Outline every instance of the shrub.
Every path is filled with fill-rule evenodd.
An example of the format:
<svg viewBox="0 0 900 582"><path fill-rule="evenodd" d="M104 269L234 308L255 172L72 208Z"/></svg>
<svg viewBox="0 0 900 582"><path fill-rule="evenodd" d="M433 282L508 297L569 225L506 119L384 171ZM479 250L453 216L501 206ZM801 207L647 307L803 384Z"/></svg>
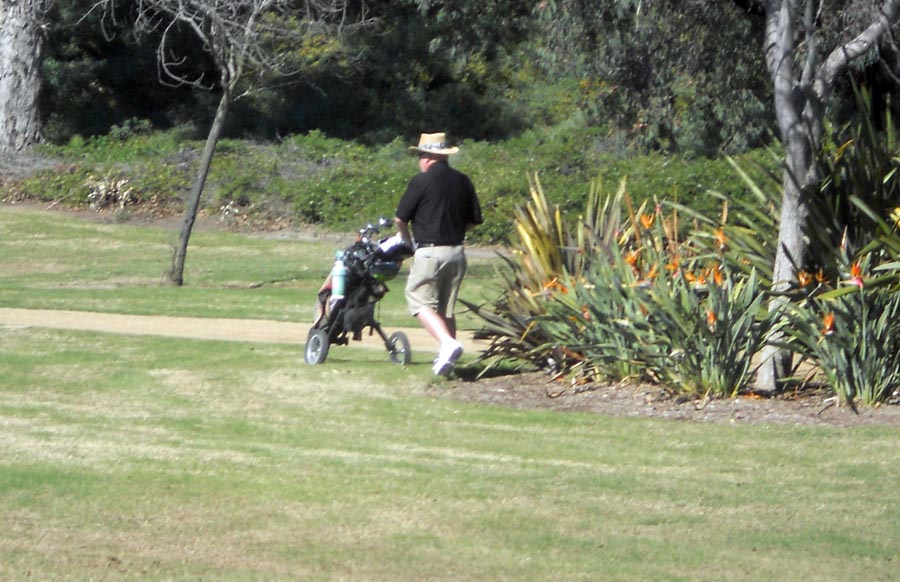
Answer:
<svg viewBox="0 0 900 582"><path fill-rule="evenodd" d="M506 268L500 269L499 276L504 282L502 294L489 306L465 302L468 307L487 322L488 326L476 335L483 339L491 339L491 344L483 355L490 365L511 358L527 361L542 367L562 365L556 348L547 346L551 339L540 319L547 313L548 302L556 291L564 287L560 280L571 275L579 276L588 269L590 257L603 255L603 249L611 247L621 227L621 207L625 191L624 182L613 197L602 198L599 182L595 182L590 192L584 213L573 224L565 220L559 206L551 208L539 179L535 176L531 181L531 201L515 210L514 219L518 245L512 257L504 257Z"/></svg>
<svg viewBox="0 0 900 582"><path fill-rule="evenodd" d="M665 217L662 204L649 214L643 205L635 211L623 183L617 193L601 202L599 186L594 188L583 213L574 221L565 221L559 207L550 208L539 182L532 183L532 201L516 212L515 223L519 244L504 276L506 289L493 308L471 306L488 324L479 336L493 340L485 355L493 363L505 357L521 359L582 381L635 379L659 382L676 392L732 396L746 388L754 375L753 358L765 343L777 317L765 309L765 295L756 274L732 276L719 251L711 255L690 240L680 239L677 210Z"/></svg>
<svg viewBox="0 0 900 582"><path fill-rule="evenodd" d="M872 289L863 285L852 287L850 293L836 294L824 294L799 304L792 305L788 313L789 345L791 349L816 362L827 383L841 400L853 407L856 399L870 405L886 402L900 387L900 294L883 287Z"/></svg>
<svg viewBox="0 0 900 582"><path fill-rule="evenodd" d="M830 387L842 401L852 405L858 400L866 404L876 404L886 401L900 385L900 292L899 266L900 246L897 167L900 141L890 115L885 118L881 132L876 129L867 95L863 92L856 94L861 117L858 123L831 131L820 157L825 176L811 201L808 235L810 242L810 259L798 273L795 292L797 299L789 309L786 346L814 362Z"/></svg>
<svg viewBox="0 0 900 582"><path fill-rule="evenodd" d="M129 138L140 135L146 135L152 132L152 122L146 119L130 118L123 121L121 125L112 125L108 134L111 139L122 141L127 141Z"/></svg>
<svg viewBox="0 0 900 582"><path fill-rule="evenodd" d="M803 271L799 273L795 293L800 298L789 307L786 347L816 363L822 376L841 401L853 407L858 400L868 405L883 403L900 390L900 261L900 208L892 209L887 222L860 200L856 200L858 211L868 216L878 227L869 236L872 240L859 252L853 253L847 240L839 246L832 262L834 275L830 275L823 269L814 274Z"/></svg>
<svg viewBox="0 0 900 582"><path fill-rule="evenodd" d="M660 206L654 214L641 213L623 240L593 261L584 278L569 278L575 290L558 293L548 308L543 327L552 338L546 349L554 348L572 361L571 369L604 380L636 379L661 383L674 392L732 397L749 386L755 373L754 356L763 348L778 317L768 312L764 303L766 295L755 274L733 276L720 257L697 254L692 240L677 240L677 213L665 218Z"/></svg>
<svg viewBox="0 0 900 582"><path fill-rule="evenodd" d="M690 160L652 156L628 158L608 146L605 134L574 119L551 128L532 129L504 142L463 141L461 153L450 162L473 178L482 203L485 223L470 234L472 242L507 243L515 237L508 217L529 199L528 175L539 173L547 189L549 203L558 205L564 214L577 214L585 205L592 181L613 189L627 178L632 198L637 205L658 198L676 198L688 207L719 204L703 190L704 183L713 185L731 199L746 199L748 190L723 160ZM406 148L413 140L400 138L382 145L369 146L332 138L317 130L275 143L259 143L229 139L220 141L211 167L203 202L209 209L237 202L249 211L277 207L295 221L320 223L335 230L357 229L358 216L391 215L408 180L417 169ZM109 135L72 139L67 145L43 147L43 151L67 166L76 165L83 175L115 175L130 182L145 200L177 200L185 196L193 181L203 141L192 138L185 128L147 132L147 123L135 120L124 123ZM22 194L53 200L81 200L68 181L64 185L51 173L36 175L35 180L24 185Z"/></svg>
<svg viewBox="0 0 900 582"><path fill-rule="evenodd" d="M766 310L764 293L755 274L738 278L717 271L716 278L702 285L691 284L686 277L658 278L639 303L649 315L647 325L635 330L639 345L646 346L638 355L649 375L671 390L697 395L705 393L717 396L733 397L747 388L753 380L758 366L754 362L755 357L765 345L777 319L777 315Z"/></svg>
<svg viewBox="0 0 900 582"><path fill-rule="evenodd" d="M760 285L771 288L775 251L773 236L779 228L779 210L782 193L781 178L764 165L755 160L745 160L746 167L733 158L726 158L735 173L745 184L749 193L748 198L735 198L723 192L711 191L709 195L720 202L721 210L717 213L704 213L683 204L671 205L685 217L693 221L693 242L708 254L717 255L722 263L734 273L742 272L746 277L753 273L760 278ZM777 155L770 152L771 160L777 159Z"/></svg>
<svg viewBox="0 0 900 582"><path fill-rule="evenodd" d="M542 349L550 354L548 363L569 376L584 381L589 380L614 381L649 379L641 360L654 346L641 346L642 339L651 330L647 314L641 311L638 295L643 291L639 282L621 276L623 270L615 265L622 263L598 261L594 264L587 281L580 283L570 278L566 279L568 286L562 287L547 304L546 313L539 320L548 337Z"/></svg>

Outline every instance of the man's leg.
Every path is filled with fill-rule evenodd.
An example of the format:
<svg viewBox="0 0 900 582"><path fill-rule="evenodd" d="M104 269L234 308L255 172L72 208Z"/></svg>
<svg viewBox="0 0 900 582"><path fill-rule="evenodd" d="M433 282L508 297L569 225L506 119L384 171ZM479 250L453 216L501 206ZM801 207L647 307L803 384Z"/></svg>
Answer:
<svg viewBox="0 0 900 582"><path fill-rule="evenodd" d="M446 375L451 371L455 363L463 353L463 345L455 339L455 325L448 328L447 320L435 311L423 307L416 315L423 326L440 344L439 352L433 367L433 374L438 375ZM449 320L455 323L454 319Z"/></svg>
<svg viewBox="0 0 900 582"><path fill-rule="evenodd" d="M444 343L455 339L455 324L451 329L447 324L447 320L436 312L428 308L422 307L416 316L424 327L437 341L443 345Z"/></svg>
<svg viewBox="0 0 900 582"><path fill-rule="evenodd" d="M463 345L455 339L456 331L455 318L452 317L452 303L448 302L448 298L455 300L459 282L461 278L459 258L443 249L426 248L417 251L407 284L406 294L411 310L429 334L439 342L440 348L433 370L436 375L446 375L463 352ZM448 265L448 255L451 260Z"/></svg>

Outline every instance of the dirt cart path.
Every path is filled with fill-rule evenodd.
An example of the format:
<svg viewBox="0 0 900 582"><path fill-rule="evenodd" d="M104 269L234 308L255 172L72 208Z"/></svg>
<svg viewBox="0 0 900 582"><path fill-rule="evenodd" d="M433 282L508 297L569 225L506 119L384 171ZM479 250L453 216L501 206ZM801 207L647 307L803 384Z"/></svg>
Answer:
<svg viewBox="0 0 900 582"><path fill-rule="evenodd" d="M304 343L311 324L267 320L131 315L74 311L7 308L0 308L0 326L11 327L33 327L91 331L129 335L149 335L195 339L271 343ZM422 328L407 328L385 327L387 335L399 330L406 333L414 350L437 353L437 344ZM485 347L484 342L473 341L471 332L462 332L460 338L469 354L474 354ZM350 342L355 346L383 349L383 344L377 334L369 337L367 329L361 342Z"/></svg>

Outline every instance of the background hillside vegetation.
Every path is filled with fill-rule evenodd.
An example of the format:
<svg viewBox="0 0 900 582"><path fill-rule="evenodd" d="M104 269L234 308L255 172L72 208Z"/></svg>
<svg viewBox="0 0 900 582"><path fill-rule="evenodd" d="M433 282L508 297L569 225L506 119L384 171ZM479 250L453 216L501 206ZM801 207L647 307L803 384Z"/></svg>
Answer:
<svg viewBox="0 0 900 582"><path fill-rule="evenodd" d="M446 131L465 147L455 163L474 176L485 204L487 224L473 235L482 243L506 240L513 208L528 200L528 176L539 174L551 202L570 212L582 207L592 181L598 178L614 188L624 176L634 202L667 198L707 213L715 207L710 189L739 200L748 198L747 189L720 156L749 156L753 162L741 166L777 168L777 162L760 150L773 142L772 97L759 46L763 17L729 2L710 10L705 1L637 3L632 0L522 3L504 0L494 2L403 0L396 2L367 2L365 15L371 24L348 35L340 52L326 39L296 47L296 58L307 64L302 75L263 85L234 103L222 149L217 152L204 202L208 211L323 224L336 229L355 228L360 219L391 214L406 180L415 169L403 153L422 131ZM137 202L176 206L189 190L197 154L218 103L217 90L160 84L154 34L135 35L136 2L119 2L114 15L96 9L90 0L56 3L48 16L43 99L47 147L42 152L60 162L49 170L8 188L5 195L97 205L97 184L115 199L117 188L127 192L126 200L101 200L99 204L119 204L123 210ZM867 61L851 72L836 91L832 111L838 124L854 116L851 81L865 83L879 112L889 107L891 56L885 52L880 61ZM212 63L189 31L175 31L190 58L184 65L187 77L216 79Z"/></svg>

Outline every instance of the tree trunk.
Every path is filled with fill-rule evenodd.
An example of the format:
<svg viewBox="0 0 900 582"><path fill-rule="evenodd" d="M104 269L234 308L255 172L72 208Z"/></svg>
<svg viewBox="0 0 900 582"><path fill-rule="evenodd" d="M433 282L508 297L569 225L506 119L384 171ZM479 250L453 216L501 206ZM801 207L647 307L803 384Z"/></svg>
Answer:
<svg viewBox="0 0 900 582"><path fill-rule="evenodd" d="M787 301L786 297L780 294L789 288L795 276L796 269L802 267L806 249L803 230L808 218L808 207L802 196L805 189L817 183L817 173L812 155L812 144L817 143L820 137L801 132L788 141L786 148L786 167L782 181L783 191L776 256L773 271L773 298L769 306L769 310L781 310ZM781 381L791 375L792 355L790 351L769 346L761 354L764 363L759 369L756 385L758 390L771 393L779 390ZM775 342L782 338L774 337Z"/></svg>
<svg viewBox="0 0 900 582"><path fill-rule="evenodd" d="M40 26L45 4L44 0L0 0L0 151L18 151L40 140L39 96L42 80L40 71L43 43Z"/></svg>
<svg viewBox="0 0 900 582"><path fill-rule="evenodd" d="M808 188L817 187L820 176L816 158L822 139L826 104L838 77L850 62L862 56L887 35L900 14L900 0L885 0L871 24L855 38L831 51L823 61L816 49L816 15L811 2L804 3L797 0L765 0L766 26L764 49L768 68L773 80L776 118L786 152L783 182L783 197L773 278L774 297L769 306L771 310L779 310L787 300L780 293L790 287L798 268L803 268L806 251L805 232L809 211L804 195ZM757 375L756 389L773 393L781 388L780 382L791 372L792 353L770 346L762 353L763 363ZM807 48L806 59L801 71L795 68L797 27L802 22Z"/></svg>
<svg viewBox="0 0 900 582"><path fill-rule="evenodd" d="M199 169L187 203L181 226L178 245L174 252L172 265L168 275L170 282L177 286L181 286L183 282L184 265L189 241L199 208L200 200L206 182L215 148L223 130L227 113L231 103L231 92L226 89L221 97L214 120L207 138Z"/></svg>

